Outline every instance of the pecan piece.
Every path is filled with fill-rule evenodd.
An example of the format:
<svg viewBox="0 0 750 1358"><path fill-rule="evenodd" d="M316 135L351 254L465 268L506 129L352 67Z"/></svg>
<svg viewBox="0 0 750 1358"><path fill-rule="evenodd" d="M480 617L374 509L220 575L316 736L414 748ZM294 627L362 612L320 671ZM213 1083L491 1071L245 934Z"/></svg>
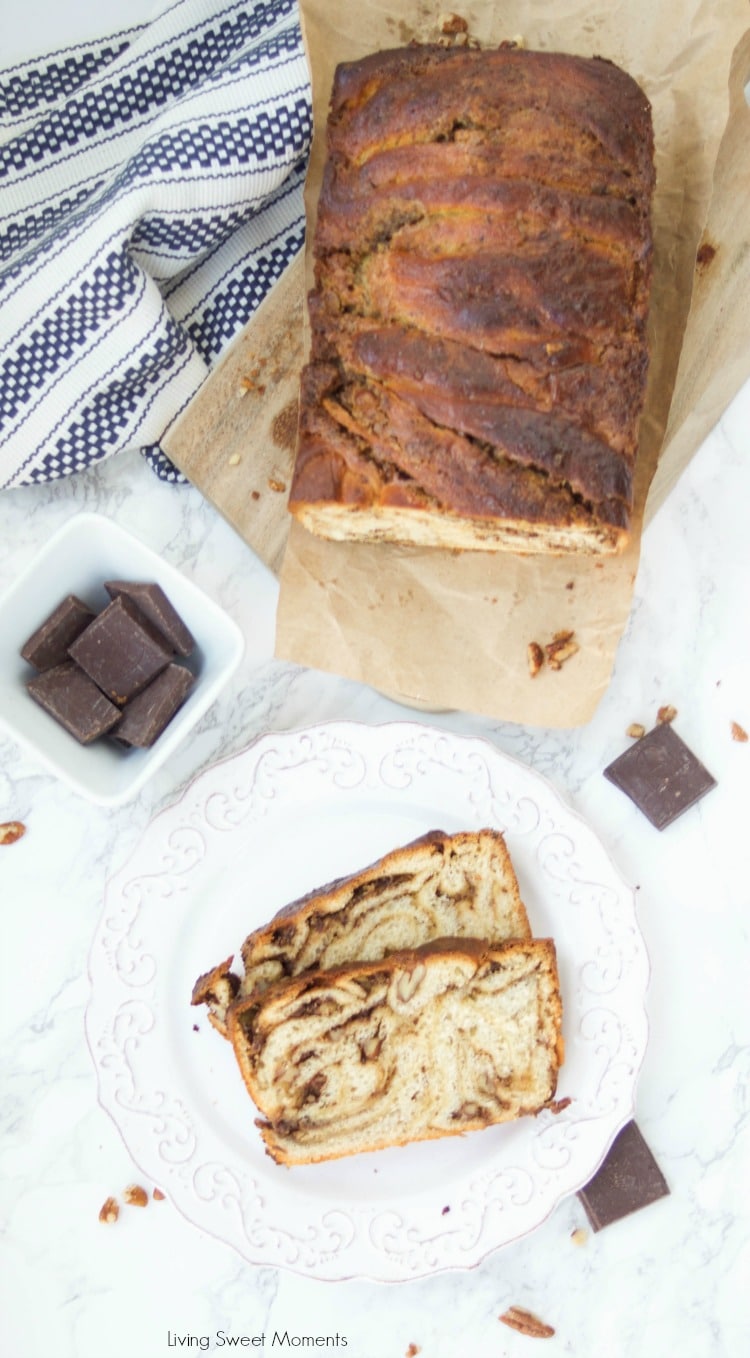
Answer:
<svg viewBox="0 0 750 1358"><path fill-rule="evenodd" d="M140 1207L144 1207L148 1204L149 1200L148 1192L141 1186L136 1184L132 1184L127 1186L123 1193L123 1197L126 1204Z"/></svg>
<svg viewBox="0 0 750 1358"><path fill-rule="evenodd" d="M731 721L731 730L732 740L743 743L748 741L748 733L737 721Z"/></svg>
<svg viewBox="0 0 750 1358"><path fill-rule="evenodd" d="M119 1214L119 1207L114 1197L110 1196L105 1201L99 1211L99 1221L106 1224L112 1224L118 1220Z"/></svg>
<svg viewBox="0 0 750 1358"><path fill-rule="evenodd" d="M641 739L646 733L645 727L640 723L636 723L634 722L629 725L626 732L627 736L635 740Z"/></svg>
<svg viewBox="0 0 750 1358"><path fill-rule="evenodd" d="M561 631L556 633L551 642L545 646L546 659L552 669L559 670L564 662L577 653L580 648L574 639L574 631Z"/></svg>
<svg viewBox="0 0 750 1358"><path fill-rule="evenodd" d="M0 824L0 844L10 844L15 842L21 838L26 832L26 827L21 821L11 821Z"/></svg>
<svg viewBox="0 0 750 1358"><path fill-rule="evenodd" d="M547 1338L552 1336L556 1333L553 1328L542 1321L532 1313L520 1307L512 1306L499 1317L500 1321L521 1333L531 1337Z"/></svg>
<svg viewBox="0 0 750 1358"><path fill-rule="evenodd" d="M674 721L678 714L676 708L671 705L664 705L659 708L657 712L657 721L661 724L670 723Z"/></svg>
<svg viewBox="0 0 750 1358"><path fill-rule="evenodd" d="M538 674L544 663L544 654L541 646L537 642L533 641L527 645L527 660L530 677L534 678Z"/></svg>

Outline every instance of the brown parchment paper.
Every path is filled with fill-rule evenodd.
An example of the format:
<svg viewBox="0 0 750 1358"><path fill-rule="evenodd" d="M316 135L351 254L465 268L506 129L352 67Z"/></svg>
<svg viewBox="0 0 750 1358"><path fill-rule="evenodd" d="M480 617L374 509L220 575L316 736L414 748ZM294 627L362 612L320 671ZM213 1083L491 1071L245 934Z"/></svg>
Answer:
<svg viewBox="0 0 750 1358"><path fill-rule="evenodd" d="M483 46L520 37L527 47L607 57L627 69L642 85L653 105L657 178L653 215L655 272L650 325L651 364L641 436L631 543L622 555L603 561L466 552L458 554L386 545L328 543L292 522L281 572L276 648L277 656L362 681L416 706L465 710L529 724L573 726L587 722L606 688L630 607L646 501L664 439L696 273L696 253L706 222L719 149L732 161L741 156L741 132L728 132L730 65L733 77L732 114L747 128L739 103L747 45L738 46L750 22L747 0L632 0L600 7L567 0L511 0L504 4L478 0L456 7ZM325 124L335 64L415 39L434 42L447 6L422 0L396 4L383 0L301 0L300 6L313 86L314 137L306 193L308 218L307 287L311 281L310 247L323 159ZM693 451L692 392L706 345L691 337L675 405L674 430L660 473L662 494L673 483ZM696 288L695 329L720 314L733 285L716 266L730 237L723 206L720 221L711 222L720 248ZM546 667L532 680L527 667L527 643L546 644L560 630L573 630L580 649L559 671ZM711 362L712 380L703 377L700 428L733 382ZM734 375L750 373L749 353L738 354L731 343ZM737 201L732 239L739 257L740 216L748 200Z"/></svg>

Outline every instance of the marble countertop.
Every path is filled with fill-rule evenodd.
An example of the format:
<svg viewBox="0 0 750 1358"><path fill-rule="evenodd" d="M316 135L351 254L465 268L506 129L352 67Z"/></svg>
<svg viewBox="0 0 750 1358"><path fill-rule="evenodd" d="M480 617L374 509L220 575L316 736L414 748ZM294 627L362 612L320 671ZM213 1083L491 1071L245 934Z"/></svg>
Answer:
<svg viewBox="0 0 750 1358"><path fill-rule="evenodd" d="M747 929L749 744L732 739L733 721L750 731L750 558L746 520L750 494L750 384L738 395L646 532L633 604L609 689L587 727L567 731L525 727L454 712L420 716L363 686L273 659L277 582L195 489L161 484L135 452L65 482L0 494L0 583L12 581L59 526L84 509L108 515L152 547L225 608L246 635L246 654L230 683L193 734L131 802L113 811L90 805L58 782L13 742L0 736L0 821L21 820L27 832L16 844L0 846L0 904L5 924L1 946L0 1347L7 1358L162 1358L181 1352L343 1352L356 1358L513 1358L535 1342L499 1323L508 1306L526 1307L555 1329L542 1352L581 1358L745 1358L750 1324L746 1281L750 1264L750 1044ZM491 1254L473 1268L387 1285L368 1281L326 1282L246 1260L185 1218L168 1196L142 1211L124 1206L114 1226L98 1221L104 1200L143 1178L117 1128L100 1105L84 1023L89 998L88 959L108 880L127 862L156 814L173 803L198 774L262 736L339 718L374 725L402 718L485 739L548 779L565 801L589 823L636 894L639 921L652 966L648 998L649 1041L637 1088L635 1116L669 1184L670 1195L596 1234L576 1196L566 1198L533 1233ZM601 777L603 768L625 747L631 722L650 727L666 703L678 709L674 727L717 778L717 789L661 834ZM84 38L101 27L101 6L82 0L66 7L35 0L21 12L0 0L7 11L5 62L37 50ZM150 16L152 0L117 0L116 15L134 23Z"/></svg>
<svg viewBox="0 0 750 1358"><path fill-rule="evenodd" d="M0 495L0 557L4 581L28 564L53 530L84 508L108 514L155 549L223 606L243 629L248 645L238 672L192 736L130 804L108 812L80 800L8 739L1 741L0 820L21 820L28 831L16 844L0 848L0 892L5 922L2 951L2 1101L0 1283L4 1346L9 1358L161 1358L218 1336L266 1336L265 1352L275 1332L327 1338L355 1358L405 1358L411 1344L425 1358L513 1358L532 1343L497 1319L511 1304L527 1308L555 1328L544 1353L741 1358L747 1343L748 1188L747 807L750 746L731 738L732 721L750 730L749 563L746 517L750 494L750 384L737 397L645 534L633 606L610 686L591 723L576 731L533 729L453 712L423 718L440 729L484 737L544 776L594 828L625 878L637 887L638 914L653 968L648 997L650 1038L637 1090L636 1118L670 1185L670 1196L594 1234L575 1195L563 1201L538 1229L472 1268L385 1286L367 1281L323 1282L266 1266L254 1266L182 1217L169 1199L123 1211L115 1227L99 1224L99 1207L140 1176L116 1128L98 1104L96 1078L83 1030L89 990L87 959L107 879L128 859L155 813L175 800L197 773L264 734L340 718L375 724L416 715L367 688L273 659L276 581L195 489L160 484L137 453L124 455L76 479ZM675 728L718 779L718 788L661 834L602 779L602 768L625 747L630 722L651 726L664 703L677 708Z"/></svg>

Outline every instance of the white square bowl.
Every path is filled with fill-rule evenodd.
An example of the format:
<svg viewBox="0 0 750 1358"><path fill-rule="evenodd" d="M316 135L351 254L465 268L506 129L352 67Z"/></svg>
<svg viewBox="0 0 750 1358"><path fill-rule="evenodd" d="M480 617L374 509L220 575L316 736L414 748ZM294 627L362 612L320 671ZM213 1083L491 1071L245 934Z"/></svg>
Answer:
<svg viewBox="0 0 750 1358"><path fill-rule="evenodd" d="M244 651L244 637L235 622L204 593L156 553L111 520L95 513L81 513L73 517L56 533L0 600L0 725L46 767L86 799L103 806L116 806L129 800L174 751L209 708L238 665ZM19 655L26 640L68 594L77 594L96 611L110 602L103 583L114 578L159 584L195 638L195 651L184 661L197 678L187 699L151 748L125 750L102 738L84 747L29 696L25 681L36 672Z"/></svg>

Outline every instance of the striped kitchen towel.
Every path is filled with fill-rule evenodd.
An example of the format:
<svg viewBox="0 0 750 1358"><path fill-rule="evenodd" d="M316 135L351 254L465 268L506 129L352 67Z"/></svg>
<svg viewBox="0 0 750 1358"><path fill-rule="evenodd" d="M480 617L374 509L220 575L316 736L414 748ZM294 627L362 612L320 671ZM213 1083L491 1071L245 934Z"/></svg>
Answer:
<svg viewBox="0 0 750 1358"><path fill-rule="evenodd" d="M0 72L0 489L45 482L80 471L121 450L139 447L164 479L182 479L158 447L160 439L304 242L302 188L311 128L309 81L295 0L178 0L146 24Z"/></svg>

